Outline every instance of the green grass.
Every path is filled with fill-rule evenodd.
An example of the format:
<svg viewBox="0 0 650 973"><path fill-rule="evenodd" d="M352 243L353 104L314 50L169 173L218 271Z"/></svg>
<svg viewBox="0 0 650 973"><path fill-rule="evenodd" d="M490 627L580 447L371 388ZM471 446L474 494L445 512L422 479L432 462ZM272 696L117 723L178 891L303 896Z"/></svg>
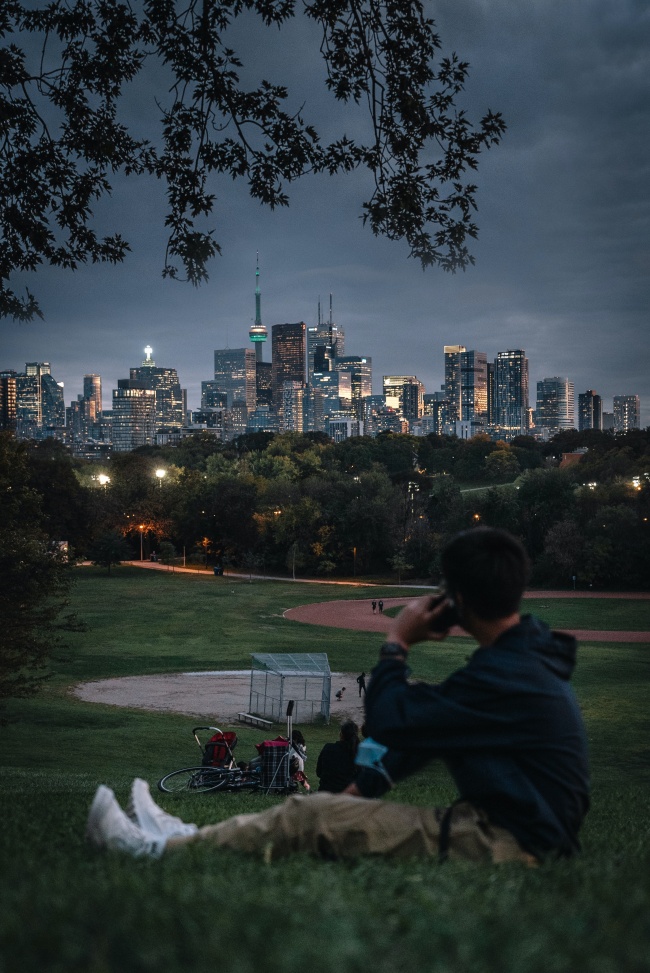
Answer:
<svg viewBox="0 0 650 973"><path fill-rule="evenodd" d="M555 628L565 628L577 630L606 631L639 631L650 632L650 600L634 599L575 598L555 599L542 597L538 599L528 598L523 602L524 610L537 615Z"/></svg>
<svg viewBox="0 0 650 973"><path fill-rule="evenodd" d="M647 703L650 680L650 645L584 644L574 682L587 720L593 767L593 806L583 830L583 855L569 862L548 863L536 870L426 861L325 863L301 856L271 865L230 852L190 848L154 863L92 853L82 840L85 818L96 784L105 781L124 799L135 774L154 781L166 771L195 760L190 718L83 703L68 693L77 681L120 675L248 666L251 651L327 651L333 669L369 670L376 656L378 636L295 624L280 617L285 608L312 601L371 596L362 589L266 582L256 583L122 568L109 578L92 569L80 569L74 602L91 629L74 636L70 654L56 663L56 674L40 698L10 704L11 724L0 731L2 776L0 792L0 973L149 973L253 973L308 969L311 973L421 971L437 973L639 973L650 970L650 720ZM202 824L266 806L278 800L257 795L161 796L164 807ZM617 601L588 602L591 623L574 622L579 603L544 600L553 626L648 629L640 613L633 624L621 624ZM473 646L469 638L415 648L412 666L417 677L438 680L461 663ZM422 804L445 803L454 797L453 785L440 765L436 765L400 786L393 798ZM320 744L337 736L336 725L305 728L312 762ZM241 727L239 753L248 754L261 733Z"/></svg>
<svg viewBox="0 0 650 973"><path fill-rule="evenodd" d="M617 599L595 598L561 598L542 597L538 598L526 598L522 604L524 612L535 614L555 629L598 631L635 631L650 632L650 600L626 598ZM384 613L390 617L396 616L400 610L400 606L390 606L384 609Z"/></svg>

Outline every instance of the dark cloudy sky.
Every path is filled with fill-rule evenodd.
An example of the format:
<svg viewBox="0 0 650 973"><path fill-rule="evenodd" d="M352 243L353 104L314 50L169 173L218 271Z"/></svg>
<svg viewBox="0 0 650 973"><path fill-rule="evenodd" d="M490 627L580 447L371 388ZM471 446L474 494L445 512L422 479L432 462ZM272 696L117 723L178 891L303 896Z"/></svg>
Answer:
<svg viewBox="0 0 650 973"><path fill-rule="evenodd" d="M335 321L346 330L346 353L372 355L375 391L381 391L381 374L416 374L432 392L443 380L443 345L460 343L494 357L501 350L524 348L530 360L531 406L539 378L568 375L578 393L594 387L610 412L613 394L640 394L643 426L650 424L648 325L650 262L650 6L640 0L437 0L427 5L438 26L445 53L454 50L472 66L463 103L473 119L489 108L503 113L509 127L502 144L482 157L478 178L480 239L473 247L477 265L453 277L433 268L424 273L402 245L374 238L358 217L370 187L365 176L308 178L290 187L291 208L272 214L247 198L245 188L225 179L215 187L219 200L213 224L224 254L211 265L210 281L200 288L162 280L164 187L134 180L118 186L110 204L97 213L106 229L120 229L134 249L123 267L90 267L73 274L44 268L30 284L45 309L46 321L2 326L1 367L22 370L26 361L50 360L55 378L65 383L66 404L81 391L83 373L100 372L107 409L115 382L141 361L145 344L152 344L157 365L177 368L192 408L198 406L201 380L212 378L214 348L244 346L254 313L255 253L260 252L263 323L303 320L315 324L319 295L326 310L332 292ZM328 138L340 127L353 135L363 123L339 107L322 88L316 38L300 18L284 33L241 29L236 40L259 73L294 87L296 108L305 101ZM138 107L139 117L155 111L153 89Z"/></svg>

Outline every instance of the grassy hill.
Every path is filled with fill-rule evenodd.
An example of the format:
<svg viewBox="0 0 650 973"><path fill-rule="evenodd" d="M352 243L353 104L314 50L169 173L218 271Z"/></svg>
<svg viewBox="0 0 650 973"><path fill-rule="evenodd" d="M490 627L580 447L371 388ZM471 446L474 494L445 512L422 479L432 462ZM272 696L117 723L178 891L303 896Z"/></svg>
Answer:
<svg viewBox="0 0 650 973"><path fill-rule="evenodd" d="M650 969L650 720L647 703L650 680L650 645L583 644L574 683L587 720L593 767L593 806L583 832L584 854L571 862L548 863L536 870L426 861L334 863L300 857L270 865L232 853L192 848L154 863L92 853L82 840L86 814L97 783L109 783L123 801L136 774L153 782L165 772L195 760L188 718L81 702L68 692L76 682L113 676L249 666L251 651L326 651L333 669L369 671L376 656L378 638L374 634L300 625L282 618L284 609L311 601L370 596L364 589L227 579L120 568L109 577L94 569L80 569L73 601L89 630L72 635L70 652L54 662L55 675L39 698L9 705L10 725L0 730L1 808L0 970L27 973L150 973L254 973L304 968L311 973L426 970L442 973L604 973ZM160 797L166 809L202 824L270 805L277 797L218 795ZM617 601L589 601L592 624L571 624L582 607L544 598L543 615L553 624L569 627L650 628L644 602L629 625ZM436 681L462 662L473 642L461 639L413 651L414 676ZM453 786L443 768L435 764L394 791L393 800L439 805L454 798ZM321 745L337 736L336 725L305 728L312 765ZM241 727L238 753L249 754L262 733Z"/></svg>

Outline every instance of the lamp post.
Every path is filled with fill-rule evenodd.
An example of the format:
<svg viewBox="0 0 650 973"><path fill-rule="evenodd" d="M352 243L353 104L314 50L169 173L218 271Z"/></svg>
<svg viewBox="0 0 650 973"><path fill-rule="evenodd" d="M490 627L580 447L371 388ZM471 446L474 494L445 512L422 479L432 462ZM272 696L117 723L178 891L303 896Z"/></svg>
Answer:
<svg viewBox="0 0 650 973"><path fill-rule="evenodd" d="M110 477L107 475L102 473L97 476L97 479L101 486L106 490L108 483L110 483Z"/></svg>
<svg viewBox="0 0 650 973"><path fill-rule="evenodd" d="M139 528L140 534L140 561L143 561L143 537L144 525L140 524L138 530Z"/></svg>
<svg viewBox="0 0 650 973"><path fill-rule="evenodd" d="M162 484L163 479L166 475L166 469L159 468L155 470L155 474L159 481L159 486L161 490Z"/></svg>

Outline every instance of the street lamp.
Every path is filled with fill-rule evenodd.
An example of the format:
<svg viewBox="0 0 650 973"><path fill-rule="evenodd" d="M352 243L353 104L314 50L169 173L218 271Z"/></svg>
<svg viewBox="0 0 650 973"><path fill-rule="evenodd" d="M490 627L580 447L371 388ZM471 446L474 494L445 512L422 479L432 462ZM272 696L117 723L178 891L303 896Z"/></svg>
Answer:
<svg viewBox="0 0 650 973"><path fill-rule="evenodd" d="M139 528L140 534L140 560L143 561L143 537L144 525L140 524L138 530Z"/></svg>
<svg viewBox="0 0 650 973"><path fill-rule="evenodd" d="M163 479L166 475L166 470L161 468L157 468L159 469L156 469L155 474L159 481L160 488L162 488L162 481Z"/></svg>
<svg viewBox="0 0 650 973"><path fill-rule="evenodd" d="M98 481L103 488L106 489L108 483L110 483L110 477L103 473L102 473L97 476Z"/></svg>

